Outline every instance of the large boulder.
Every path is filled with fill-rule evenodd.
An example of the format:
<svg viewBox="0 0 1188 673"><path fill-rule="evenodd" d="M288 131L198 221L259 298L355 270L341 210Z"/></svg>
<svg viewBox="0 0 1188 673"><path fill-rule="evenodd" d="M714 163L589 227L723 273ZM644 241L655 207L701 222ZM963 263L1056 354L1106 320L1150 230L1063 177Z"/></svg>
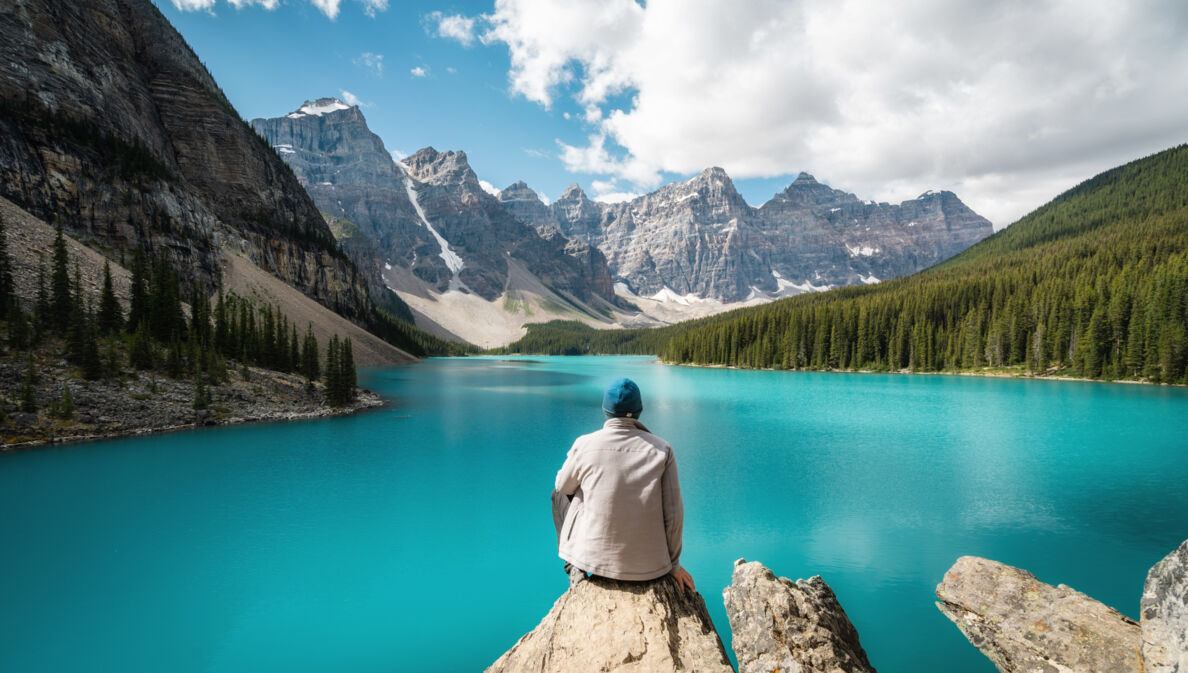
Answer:
<svg viewBox="0 0 1188 673"><path fill-rule="evenodd" d="M1188 540L1150 569L1144 587L1141 603L1141 648L1145 673L1188 673Z"/></svg>
<svg viewBox="0 0 1188 673"><path fill-rule="evenodd" d="M669 576L649 582L621 582L600 578L592 578L573 587L560 597L538 626L527 634L487 669L487 673L518 673L525 670L540 673L630 672L651 673L678 671L693 673L733 673L721 640L714 628L703 599L698 593L683 593Z"/></svg>
<svg viewBox="0 0 1188 673"><path fill-rule="evenodd" d="M1039 581L1029 572L987 559L967 556L958 559L937 587L938 607L964 634L971 643L980 650L1004 673L1139 673L1143 670L1139 655L1140 636L1138 624L1111 608L1064 585L1052 586Z"/></svg>
<svg viewBox="0 0 1188 673"><path fill-rule="evenodd" d="M769 673L776 671L807 673L875 673L860 643L858 634L830 587L818 576L794 582L786 578L778 578L762 564L739 559L735 564L732 583L722 592L732 632L732 645L739 664L739 673Z"/></svg>

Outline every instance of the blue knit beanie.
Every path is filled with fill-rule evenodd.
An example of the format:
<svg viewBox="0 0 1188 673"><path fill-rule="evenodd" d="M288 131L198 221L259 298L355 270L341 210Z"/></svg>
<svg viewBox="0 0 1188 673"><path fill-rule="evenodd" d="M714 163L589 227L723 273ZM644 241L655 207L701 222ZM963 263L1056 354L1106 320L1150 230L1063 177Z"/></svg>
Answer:
<svg viewBox="0 0 1188 673"><path fill-rule="evenodd" d="M620 378L613 382L606 390L603 401L603 410L609 417L633 417L638 418L642 408L642 402L639 388L633 381L627 378Z"/></svg>

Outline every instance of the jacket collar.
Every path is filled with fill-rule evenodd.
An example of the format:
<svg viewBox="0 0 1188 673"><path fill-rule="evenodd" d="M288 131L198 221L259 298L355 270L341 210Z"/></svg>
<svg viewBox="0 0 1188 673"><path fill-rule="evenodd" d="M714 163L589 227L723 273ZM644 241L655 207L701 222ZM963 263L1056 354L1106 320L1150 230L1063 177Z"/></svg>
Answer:
<svg viewBox="0 0 1188 673"><path fill-rule="evenodd" d="M624 417L613 417L607 419L604 424L604 428L608 429L610 428L637 429L650 433L649 429L637 419Z"/></svg>

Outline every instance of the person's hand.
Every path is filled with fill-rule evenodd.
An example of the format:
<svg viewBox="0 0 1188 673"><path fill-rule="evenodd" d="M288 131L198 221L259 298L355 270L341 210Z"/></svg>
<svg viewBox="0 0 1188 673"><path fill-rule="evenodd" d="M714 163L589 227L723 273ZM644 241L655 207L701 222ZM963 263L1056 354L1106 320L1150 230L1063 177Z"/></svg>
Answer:
<svg viewBox="0 0 1188 673"><path fill-rule="evenodd" d="M678 566L672 570L670 574L675 580L680 588L686 592L696 592L693 577L682 567Z"/></svg>

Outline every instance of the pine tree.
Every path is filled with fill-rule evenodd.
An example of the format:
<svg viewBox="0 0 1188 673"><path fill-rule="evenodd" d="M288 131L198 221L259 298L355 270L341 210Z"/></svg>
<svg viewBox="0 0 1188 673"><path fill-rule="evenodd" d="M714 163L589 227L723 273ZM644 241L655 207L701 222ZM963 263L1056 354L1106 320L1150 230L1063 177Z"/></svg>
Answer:
<svg viewBox="0 0 1188 673"><path fill-rule="evenodd" d="M195 373L194 384L194 392L192 406L194 410L202 410L207 409L210 403L209 395L202 369L198 368Z"/></svg>
<svg viewBox="0 0 1188 673"><path fill-rule="evenodd" d="M104 335L116 334L123 326L122 310L115 295L109 262L105 259L104 266L103 285L100 300L97 319L99 332Z"/></svg>
<svg viewBox="0 0 1188 673"><path fill-rule="evenodd" d="M342 402L341 398L342 382L341 370L339 362L339 343L337 335L332 335L328 343L326 355L325 378L326 402L332 406L341 406Z"/></svg>
<svg viewBox="0 0 1188 673"><path fill-rule="evenodd" d="M2 215L0 217L0 318L8 317L17 305L12 270L12 263L8 253L6 237L6 231Z"/></svg>
<svg viewBox="0 0 1188 673"><path fill-rule="evenodd" d="M84 377L88 380L96 380L103 377L105 371L105 367L100 355L98 342L99 338L94 321L87 319L84 326L84 339L81 350L79 363Z"/></svg>
<svg viewBox="0 0 1188 673"><path fill-rule="evenodd" d="M132 367L143 370L151 370L154 366L154 348L148 332L147 321L140 321L132 336L129 348L129 360Z"/></svg>
<svg viewBox="0 0 1188 673"><path fill-rule="evenodd" d="M71 282L69 274L69 258L62 230L59 227L53 246L51 277L50 310L50 326L60 334L65 334L69 326L73 300L71 293Z"/></svg>
<svg viewBox="0 0 1188 673"><path fill-rule="evenodd" d="M317 381L321 376L319 358L319 347L315 336L312 330L312 322L307 327L307 331L304 340L302 351L302 363L301 367L302 373L309 381Z"/></svg>
<svg viewBox="0 0 1188 673"><path fill-rule="evenodd" d="M8 318L9 325L8 342L8 346L14 350L24 350L30 347L31 343L31 327L28 319L17 303L13 301Z"/></svg>
<svg viewBox="0 0 1188 673"><path fill-rule="evenodd" d="M175 331L170 340L166 358L165 368L167 376L176 379L180 378L184 372L184 363L182 355L182 345Z"/></svg>
<svg viewBox="0 0 1188 673"><path fill-rule="evenodd" d="M148 289L148 265L143 248L137 247L134 253L131 268L130 299L130 308L128 318L128 330L135 333L141 324L148 321L150 300Z"/></svg>
<svg viewBox="0 0 1188 673"><path fill-rule="evenodd" d="M343 395L345 402L353 402L356 398L357 375L354 363L351 340L348 336L343 342L341 348L341 362Z"/></svg>
<svg viewBox="0 0 1188 673"><path fill-rule="evenodd" d="M46 273L45 269L44 258L39 254L38 270L37 275L37 293L34 320L36 332L40 333L48 329L50 320L51 306L46 280Z"/></svg>

